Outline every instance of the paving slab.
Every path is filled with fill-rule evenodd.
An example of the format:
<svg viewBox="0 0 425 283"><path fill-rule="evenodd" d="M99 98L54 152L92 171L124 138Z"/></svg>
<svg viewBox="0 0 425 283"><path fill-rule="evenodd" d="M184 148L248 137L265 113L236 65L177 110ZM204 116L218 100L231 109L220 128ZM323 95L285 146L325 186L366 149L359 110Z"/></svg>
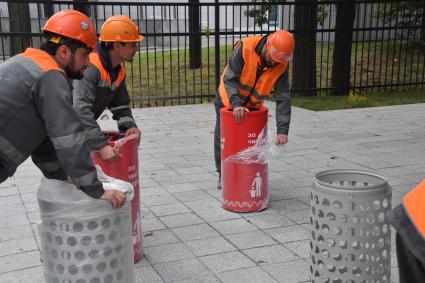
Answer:
<svg viewBox="0 0 425 283"><path fill-rule="evenodd" d="M165 262L169 262L184 259L193 258L194 256L190 251L184 244L180 243L174 243L172 244L166 244L159 246L150 247L144 248L144 255L148 260L151 264L155 264Z"/></svg>
<svg viewBox="0 0 425 283"><path fill-rule="evenodd" d="M197 240L189 241L185 242L185 245L197 256L203 256L221 253L234 251L238 249L227 240L223 237L217 237L215 238L209 238Z"/></svg>
<svg viewBox="0 0 425 283"><path fill-rule="evenodd" d="M262 266L263 269L279 282L286 283L295 283L309 281L310 273L308 270L308 264L303 260L293 260L295 261L290 261Z"/></svg>
<svg viewBox="0 0 425 283"><path fill-rule="evenodd" d="M245 218L240 218L236 219L232 219L223 221L213 222L211 224L218 232L224 235L228 235L237 234L254 231L258 230L258 228L252 224L251 224L249 220Z"/></svg>
<svg viewBox="0 0 425 283"><path fill-rule="evenodd" d="M137 268L136 267L134 271L135 275L135 281L138 282L148 282L157 283L164 282L164 281L155 270L152 266L146 266L148 267Z"/></svg>
<svg viewBox="0 0 425 283"><path fill-rule="evenodd" d="M259 267L253 267L249 268L234 270L217 274L221 281L225 283L256 283L260 282L265 283L271 283L278 282L269 275L269 274Z"/></svg>
<svg viewBox="0 0 425 283"><path fill-rule="evenodd" d="M184 213L186 214L181 214L168 216L160 217L161 221L169 228L173 228L187 226L191 226L191 225L204 223L204 220L200 218L200 217L193 213Z"/></svg>
<svg viewBox="0 0 425 283"><path fill-rule="evenodd" d="M239 251L230 252L214 255L200 257L199 259L211 270L215 273L220 273L226 271L239 269L248 267L252 267L256 265L255 263L242 253Z"/></svg>
<svg viewBox="0 0 425 283"><path fill-rule="evenodd" d="M203 264L197 259L192 259L182 260L164 263L154 265L155 270L157 271L159 275L163 278L165 282L174 282L179 281L184 282L187 280L201 280L201 278L209 276L213 276L213 273ZM202 280L197 282L203 282Z"/></svg>
<svg viewBox="0 0 425 283"><path fill-rule="evenodd" d="M275 245L268 246L242 250L242 252L246 255L258 265L269 264L288 261L292 261L301 258L290 250L283 246L279 244Z"/></svg>

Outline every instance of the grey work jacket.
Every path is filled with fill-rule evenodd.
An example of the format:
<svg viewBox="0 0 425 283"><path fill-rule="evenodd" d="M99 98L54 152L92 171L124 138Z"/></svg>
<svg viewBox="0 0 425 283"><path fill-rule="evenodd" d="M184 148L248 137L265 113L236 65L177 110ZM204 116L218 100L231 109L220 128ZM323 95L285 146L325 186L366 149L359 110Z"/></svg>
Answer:
<svg viewBox="0 0 425 283"><path fill-rule="evenodd" d="M226 91L229 96L229 100L233 108L243 106L239 94L239 78L244 66L242 51L243 45L238 43L228 61L228 64L223 75L223 80ZM288 68L278 79L275 84L276 108L276 116L277 134L288 134L291 115L291 104L289 88ZM266 41L266 36L261 39L256 48L256 51L259 55Z"/></svg>
<svg viewBox="0 0 425 283"><path fill-rule="evenodd" d="M97 178L95 169L91 162L89 149L85 140L84 127L72 106L72 93L70 83L63 72L56 70L43 71L33 60L18 54L0 65L0 162L8 176L12 176L19 165L30 156L45 176L53 179L64 180L70 177L74 180L79 188L92 197L99 199L104 192L102 185Z"/></svg>
<svg viewBox="0 0 425 283"><path fill-rule="evenodd" d="M135 128L137 127L129 107L130 99L126 87L125 79L120 85L115 85L114 82L122 66L120 65L115 68L112 68L109 56L105 50L103 50L98 46L102 67L107 71L112 83L109 85L101 81L101 71L94 64L90 64L88 68L84 71L84 76L82 80L75 80L73 84L74 86L73 96L74 102L74 109L76 110L85 126L87 138L91 150L99 150L107 144L106 138L102 135L101 130L96 121L107 107L113 113L113 119L117 121L119 130L124 133L128 128Z"/></svg>

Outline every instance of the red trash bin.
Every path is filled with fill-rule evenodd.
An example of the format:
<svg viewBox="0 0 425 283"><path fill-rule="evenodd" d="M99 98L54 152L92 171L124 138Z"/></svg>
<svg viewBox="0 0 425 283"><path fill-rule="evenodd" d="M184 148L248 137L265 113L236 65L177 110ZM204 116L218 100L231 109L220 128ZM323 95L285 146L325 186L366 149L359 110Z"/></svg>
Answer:
<svg viewBox="0 0 425 283"><path fill-rule="evenodd" d="M267 138L267 131L268 109L264 107L250 109L250 112L245 113L244 121L238 125L234 120L232 110L233 109L225 108L220 109L221 147L221 170L222 190L223 200L222 207L228 210L238 212L253 212L260 211L266 208L268 204L268 165L262 162L256 162L254 157L248 160L242 160L235 155L255 145L258 137L264 128L263 138Z"/></svg>
<svg viewBox="0 0 425 283"><path fill-rule="evenodd" d="M138 164L138 135L132 134L126 137L122 134L117 132L105 132L104 134L108 139L108 143L113 147L117 148L122 156L116 160L112 161L106 161L102 160L98 152L91 152L91 157L94 165L99 164L104 172L110 176L131 183L134 188L134 197L131 203L132 225L132 232L134 256L134 262L138 262L140 260L142 253L141 249L142 247L142 233L141 228L140 205L139 175Z"/></svg>

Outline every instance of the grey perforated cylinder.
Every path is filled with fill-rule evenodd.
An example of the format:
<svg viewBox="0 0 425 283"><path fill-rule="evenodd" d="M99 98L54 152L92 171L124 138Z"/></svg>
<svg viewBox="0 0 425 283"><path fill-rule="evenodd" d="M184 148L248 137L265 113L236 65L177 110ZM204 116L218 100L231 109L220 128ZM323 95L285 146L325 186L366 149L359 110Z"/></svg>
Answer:
<svg viewBox="0 0 425 283"><path fill-rule="evenodd" d="M329 170L318 173L310 194L311 213L310 222L310 245L311 249L310 262L311 282L348 283L375 283L390 282L391 258L390 254L391 246L391 231L387 216L391 208L391 189L386 179L374 173L355 170Z"/></svg>
<svg viewBox="0 0 425 283"><path fill-rule="evenodd" d="M113 209L109 202L92 199L71 185L65 185L61 182L53 180L43 180L37 193L37 198L40 206L41 222L38 226L42 248L42 253L46 283L134 283L133 258L131 230L131 218L129 202L119 209Z"/></svg>

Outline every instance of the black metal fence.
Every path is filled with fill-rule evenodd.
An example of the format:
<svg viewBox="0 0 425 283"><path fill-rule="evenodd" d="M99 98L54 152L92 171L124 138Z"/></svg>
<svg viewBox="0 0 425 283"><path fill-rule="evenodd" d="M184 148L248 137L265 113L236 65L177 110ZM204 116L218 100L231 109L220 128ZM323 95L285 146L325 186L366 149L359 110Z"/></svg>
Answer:
<svg viewBox="0 0 425 283"><path fill-rule="evenodd" d="M135 106L171 105L209 102L214 96L219 77L232 51L233 43L246 36L267 34L277 29L286 29L294 33L297 42L295 55L290 67L292 93L302 95L329 95L337 93L372 91L407 91L424 89L425 81L425 54L424 50L425 24L425 1L412 0L402 1L385 0L329 1L302 0L270 3L236 2L201 2L191 0L187 3L135 2L86 2L41 0L25 1L0 1L0 59L4 60L28 46L38 47L42 39L41 28L50 14L62 9L75 8L82 10L92 18L98 31L105 19L112 15L123 14L133 18L145 38L133 62L125 64L127 72L127 85Z"/></svg>

